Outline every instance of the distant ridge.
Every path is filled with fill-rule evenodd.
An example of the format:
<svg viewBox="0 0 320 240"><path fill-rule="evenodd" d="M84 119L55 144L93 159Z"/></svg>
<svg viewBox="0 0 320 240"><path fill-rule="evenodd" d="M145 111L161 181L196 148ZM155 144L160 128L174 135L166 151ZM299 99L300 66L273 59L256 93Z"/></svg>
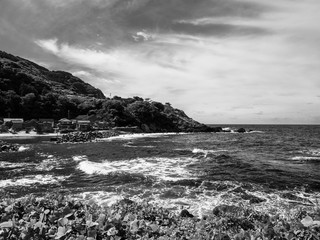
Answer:
<svg viewBox="0 0 320 240"><path fill-rule="evenodd" d="M57 119L69 117L74 118L80 115L84 115L92 121L102 121L113 127L128 127L137 126L141 131L148 132L170 132L211 131L213 129L190 118L181 110L173 108L169 103L164 104L150 100L145 100L139 97L128 98L114 97L111 99L105 97L101 90L96 88L67 72L61 71L51 71L31 61L0 51L0 117L21 117L25 119L52 118Z"/></svg>

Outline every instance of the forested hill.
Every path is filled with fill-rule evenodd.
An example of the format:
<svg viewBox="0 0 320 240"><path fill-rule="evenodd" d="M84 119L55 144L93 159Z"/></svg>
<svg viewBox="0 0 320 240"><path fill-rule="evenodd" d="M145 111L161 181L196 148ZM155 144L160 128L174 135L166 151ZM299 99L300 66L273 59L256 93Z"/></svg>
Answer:
<svg viewBox="0 0 320 240"><path fill-rule="evenodd" d="M148 100L147 101L139 97L128 98L114 97L112 99L106 98L100 90L95 88L69 73L60 71L51 71L28 60L0 51L0 118L9 116L14 117L21 117L26 120L44 118L52 118L57 119L69 117L74 118L80 115L87 115L90 120L103 121L107 122L111 126L137 126L144 131L149 132L180 131L210 131L211 129L205 125L197 122L187 116L183 111L174 108L168 103L164 104Z"/></svg>

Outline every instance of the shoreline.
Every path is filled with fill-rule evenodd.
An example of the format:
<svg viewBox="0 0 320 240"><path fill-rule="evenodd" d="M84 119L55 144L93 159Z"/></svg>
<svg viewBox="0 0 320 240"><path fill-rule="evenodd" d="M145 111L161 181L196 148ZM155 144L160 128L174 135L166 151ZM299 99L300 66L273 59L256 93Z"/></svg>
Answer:
<svg viewBox="0 0 320 240"><path fill-rule="evenodd" d="M19 132L15 134L9 133L0 133L0 139L15 139L15 138L19 139L28 138L45 137L56 137L64 135L60 133L52 133L38 134L35 132L27 133L23 132Z"/></svg>

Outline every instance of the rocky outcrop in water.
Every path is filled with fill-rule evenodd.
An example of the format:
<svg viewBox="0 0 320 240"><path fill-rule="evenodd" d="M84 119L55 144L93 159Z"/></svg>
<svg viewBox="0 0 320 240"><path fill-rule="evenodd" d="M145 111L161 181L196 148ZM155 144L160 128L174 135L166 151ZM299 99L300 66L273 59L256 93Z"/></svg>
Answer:
<svg viewBox="0 0 320 240"><path fill-rule="evenodd" d="M0 152L15 152L19 150L19 146L15 144L12 144L4 142L0 140Z"/></svg>
<svg viewBox="0 0 320 240"><path fill-rule="evenodd" d="M240 128L236 131L239 133L245 133L247 131L243 128Z"/></svg>
<svg viewBox="0 0 320 240"><path fill-rule="evenodd" d="M98 139L107 138L120 135L119 134L119 132L113 131L92 131L88 132L73 132L66 134L63 135L57 139L57 143L79 143L90 142L94 141Z"/></svg>

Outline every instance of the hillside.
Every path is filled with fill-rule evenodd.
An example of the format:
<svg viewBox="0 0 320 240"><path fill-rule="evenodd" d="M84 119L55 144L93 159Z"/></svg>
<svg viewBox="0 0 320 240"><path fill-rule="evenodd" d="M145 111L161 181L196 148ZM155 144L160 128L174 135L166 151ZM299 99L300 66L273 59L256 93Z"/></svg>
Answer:
<svg viewBox="0 0 320 240"><path fill-rule="evenodd" d="M51 118L58 119L67 117L74 118L80 115L87 115L89 119L94 120L107 122L109 126L116 126L120 127L129 126L137 126L146 132L183 131L210 131L212 129L205 125L197 122L190 118L181 110L173 108L169 103L163 104L159 102L147 101L139 97L128 98L114 97L112 99L106 98L100 90L95 88L69 73L60 71L51 71L28 60L0 51L0 117L21 117L25 119Z"/></svg>

